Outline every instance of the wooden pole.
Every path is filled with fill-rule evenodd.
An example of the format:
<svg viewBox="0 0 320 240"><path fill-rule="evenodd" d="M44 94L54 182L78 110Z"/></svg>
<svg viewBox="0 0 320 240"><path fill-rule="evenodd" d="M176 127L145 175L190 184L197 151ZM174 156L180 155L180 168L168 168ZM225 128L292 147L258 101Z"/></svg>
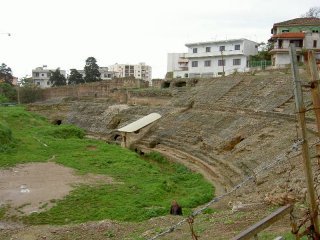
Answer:
<svg viewBox="0 0 320 240"><path fill-rule="evenodd" d="M277 210L258 222L251 226L247 229L240 233L231 240L246 240L254 238L254 239L258 239L258 233L259 233L281 219L292 211L293 207L293 205L287 205L277 209Z"/></svg>
<svg viewBox="0 0 320 240"><path fill-rule="evenodd" d="M317 125L318 135L320 132L320 99L319 92L320 94L319 74L317 70L316 62L315 60L314 51L310 50L309 52L308 50L308 60L311 77L312 80L311 80L310 84L311 88L312 98ZM320 166L320 146L318 143L316 146L316 150L318 157L318 163Z"/></svg>
<svg viewBox="0 0 320 240"><path fill-rule="evenodd" d="M316 64L315 60L314 53L313 51L309 51L308 54L308 60L310 69L311 79L312 77L311 84L311 90L314 109L316 116L317 126L319 132L320 130L320 106L319 87L319 75L316 68Z"/></svg>
<svg viewBox="0 0 320 240"><path fill-rule="evenodd" d="M293 76L294 91L295 97L296 107L298 111L298 116L301 132L303 142L302 145L302 153L306 178L307 187L309 195L309 201L311 217L311 223L314 227L316 235L319 236L318 210L316 202L314 187L312 168L311 166L309 149L307 137L305 112L306 110L304 104L302 92L301 82L299 77L297 63L296 50L293 44L290 44L290 50L291 68Z"/></svg>

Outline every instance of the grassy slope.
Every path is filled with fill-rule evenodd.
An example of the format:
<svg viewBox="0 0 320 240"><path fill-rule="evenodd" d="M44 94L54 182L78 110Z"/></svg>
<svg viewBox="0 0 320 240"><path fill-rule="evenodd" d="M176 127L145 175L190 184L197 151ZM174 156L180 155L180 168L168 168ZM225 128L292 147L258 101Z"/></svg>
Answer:
<svg viewBox="0 0 320 240"><path fill-rule="evenodd" d="M167 214L170 203L173 199L177 199L183 206L184 214L190 213L192 208L209 200L213 195L213 188L198 174L192 173L183 166L171 163L160 158L156 155L150 158L140 158L137 154L113 145L108 145L101 141L86 139L81 139L81 130L71 126L52 126L42 117L26 111L21 107L0 107L0 124L11 129L14 140L15 147L8 150L0 152L0 167L9 167L19 163L34 162L43 162L55 156L56 162L78 170L79 174L92 173L111 175L117 182L121 182L125 184L102 185L97 187L89 186L82 186L77 188L64 199L57 201L57 205L46 212L31 215L23 218L26 222L37 224L51 223L58 224L81 222L92 220L111 219L129 221L139 221L153 217ZM70 137L61 135L63 132L70 133Z"/></svg>

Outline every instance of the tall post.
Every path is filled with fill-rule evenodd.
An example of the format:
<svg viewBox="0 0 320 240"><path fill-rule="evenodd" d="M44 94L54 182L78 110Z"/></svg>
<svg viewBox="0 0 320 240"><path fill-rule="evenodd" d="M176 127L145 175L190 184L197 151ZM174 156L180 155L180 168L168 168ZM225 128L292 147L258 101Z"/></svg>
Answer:
<svg viewBox="0 0 320 240"><path fill-rule="evenodd" d="M302 152L304 167L306 178L307 187L309 195L309 203L311 219L311 223L314 227L315 232L317 236L315 237L319 237L318 209L316 204L316 200L314 186L312 169L310 160L310 156L308 142L307 138L306 125L305 111L306 111L304 104L302 90L301 82L299 76L297 64L296 50L294 45L290 43L290 50L291 68L293 77L294 91L295 97L296 107L298 111L298 116L301 132L303 142L302 145Z"/></svg>
<svg viewBox="0 0 320 240"><path fill-rule="evenodd" d="M223 50L221 50L221 56L223 71L223 76L225 76L224 65L224 59L223 54Z"/></svg>
<svg viewBox="0 0 320 240"><path fill-rule="evenodd" d="M319 80L320 80L319 75L317 68L314 53L315 52L310 50L309 52L308 50L308 60L311 77L310 87L311 87L312 98L316 120L318 133L320 133L320 95L319 97L320 90L319 92L320 87ZM320 145L318 144L317 143L316 148L316 149L318 157L318 163L320 166Z"/></svg>
<svg viewBox="0 0 320 240"><path fill-rule="evenodd" d="M312 96L313 103L315 112L318 130L319 132L320 130L320 106L319 87L319 83L318 81L320 80L318 70L317 72L315 57L314 58L314 53L313 51L309 51L308 54L308 59L311 77L312 79L310 83Z"/></svg>
<svg viewBox="0 0 320 240"><path fill-rule="evenodd" d="M18 101L19 106L21 102L20 101L20 83L17 83L17 97L18 99L17 98Z"/></svg>

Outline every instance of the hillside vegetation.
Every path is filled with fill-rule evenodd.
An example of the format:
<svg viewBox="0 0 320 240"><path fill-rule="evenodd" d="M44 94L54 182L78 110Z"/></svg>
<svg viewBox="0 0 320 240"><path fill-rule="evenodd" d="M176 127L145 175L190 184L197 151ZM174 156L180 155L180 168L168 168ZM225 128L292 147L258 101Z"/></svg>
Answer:
<svg viewBox="0 0 320 240"><path fill-rule="evenodd" d="M191 213L191 209L210 200L213 196L214 189L200 174L194 173L181 165L169 162L158 154L152 153L143 157L135 153L115 145L109 145L99 140L85 139L83 130L71 125L51 125L45 118L33 113L28 112L22 107L0 107L0 139L1 143L0 160L0 168L5 169L20 164L34 162L45 162L49 160L77 170L77 174L100 174L110 176L120 184L98 185L82 185L75 188L68 196L61 200L53 200L55 204L52 208L40 213L35 213L16 218L20 219L27 223L36 224L59 224L83 222L93 220L112 219L126 221L140 221L154 217L168 214L171 201L176 198L183 207L185 214ZM9 215L10 206L0 205L0 221L14 217Z"/></svg>

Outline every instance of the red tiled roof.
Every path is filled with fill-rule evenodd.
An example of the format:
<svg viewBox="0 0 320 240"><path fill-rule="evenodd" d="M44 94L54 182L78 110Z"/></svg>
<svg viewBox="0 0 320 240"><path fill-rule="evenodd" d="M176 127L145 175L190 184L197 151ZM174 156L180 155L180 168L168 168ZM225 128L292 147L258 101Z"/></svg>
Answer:
<svg viewBox="0 0 320 240"><path fill-rule="evenodd" d="M288 38L292 38L297 39L297 38L301 39L299 38L304 38L305 34L302 32L284 32L284 33L273 35L272 38L284 38L284 39Z"/></svg>
<svg viewBox="0 0 320 240"><path fill-rule="evenodd" d="M294 26L301 25L303 26L316 25L320 26L320 18L312 17L310 18L297 18L281 22L277 23L276 23L273 25L274 27L279 26Z"/></svg>

